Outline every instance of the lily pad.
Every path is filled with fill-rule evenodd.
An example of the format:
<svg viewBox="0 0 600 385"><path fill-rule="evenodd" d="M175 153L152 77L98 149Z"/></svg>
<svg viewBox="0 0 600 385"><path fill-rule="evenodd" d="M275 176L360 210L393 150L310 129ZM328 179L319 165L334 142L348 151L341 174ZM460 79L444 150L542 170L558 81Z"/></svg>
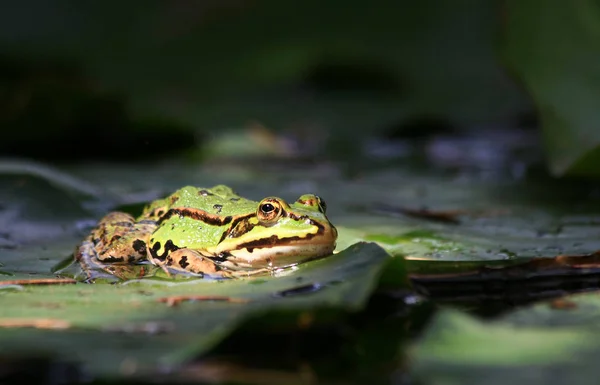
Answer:
<svg viewBox="0 0 600 385"><path fill-rule="evenodd" d="M413 375L429 384L445 384L449 383L476 384L526 383L531 384L562 384L566 383L589 384L595 383L600 371L594 360L600 350L600 343L596 337L598 329L597 319L600 312L600 298L597 293L571 295L557 300L542 302L533 306L511 312L494 321L485 321L454 310L445 309L436 316L421 340L417 342L412 352Z"/></svg>
<svg viewBox="0 0 600 385"><path fill-rule="evenodd" d="M345 209L341 210L341 228L350 230L340 237L340 244L349 244L358 239L375 241L392 254L405 257L409 261L480 262L484 264L496 261L505 261L510 264L515 260L527 261L532 258L543 257L552 258L558 255L584 255L600 250L600 241L594 236L598 231L600 206L592 194L592 188L575 182L568 184L545 178L529 182L493 182L474 179L459 182L435 173L405 174L380 172L373 174L356 183L345 183L343 191L352 191L329 206L344 205ZM454 222L436 220L431 213L453 213ZM429 212L421 217L415 215L424 206ZM386 189L379 190L368 187L386 185ZM425 265L419 262L419 270ZM432 264L431 269L438 269ZM356 207L357 202L363 206Z"/></svg>
<svg viewBox="0 0 600 385"><path fill-rule="evenodd" d="M94 215L82 206L82 195L57 185L52 177L41 177L24 174L8 175L2 176L0 186L0 200L5 203L0 208L0 224L3 230L0 236L0 281L31 278L54 278L53 270L60 261L73 253L74 247L81 238L82 227L87 223L93 223Z"/></svg>
<svg viewBox="0 0 600 385"><path fill-rule="evenodd" d="M127 361L134 366L137 374L157 369L157 365L172 368L204 352L225 336L240 322L252 314L274 309L285 309L314 311L319 308L330 308L342 311L357 311L363 306L375 286L382 267L389 255L374 244L360 244L329 258L307 263L286 276L224 281L192 280L185 282L168 282L146 279L119 285L81 284L62 286L28 287L0 291L3 298L3 305L0 311L0 325L34 325L41 320L46 320L49 328L56 327L63 330L41 330L31 331L8 329L0 329L1 346L36 352L41 345L47 350L62 352L65 358L80 360L95 375L116 376ZM168 298L190 298L174 308L166 305L161 299L168 302Z"/></svg>

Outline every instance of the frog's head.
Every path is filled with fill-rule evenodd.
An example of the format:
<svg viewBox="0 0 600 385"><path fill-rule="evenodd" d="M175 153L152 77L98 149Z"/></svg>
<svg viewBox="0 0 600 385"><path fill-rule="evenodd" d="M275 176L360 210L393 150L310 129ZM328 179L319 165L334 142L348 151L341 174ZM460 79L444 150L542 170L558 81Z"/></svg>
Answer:
<svg viewBox="0 0 600 385"><path fill-rule="evenodd" d="M241 220L235 224L217 247L217 252L224 253L229 261L244 266L259 267L263 266L274 267L286 266L331 254L335 247L337 236L337 230L329 221L326 215L326 204L320 197L310 194L304 194L298 200L290 205L280 198L274 197L265 198L258 204L255 214Z"/></svg>

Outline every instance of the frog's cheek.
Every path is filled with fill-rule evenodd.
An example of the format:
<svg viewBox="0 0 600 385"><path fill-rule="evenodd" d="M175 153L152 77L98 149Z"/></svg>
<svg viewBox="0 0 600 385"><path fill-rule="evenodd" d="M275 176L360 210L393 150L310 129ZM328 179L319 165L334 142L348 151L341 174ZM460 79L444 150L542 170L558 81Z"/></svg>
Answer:
<svg viewBox="0 0 600 385"><path fill-rule="evenodd" d="M337 240L338 234L336 227L331 224L327 226L321 226L313 242L320 243L333 243Z"/></svg>

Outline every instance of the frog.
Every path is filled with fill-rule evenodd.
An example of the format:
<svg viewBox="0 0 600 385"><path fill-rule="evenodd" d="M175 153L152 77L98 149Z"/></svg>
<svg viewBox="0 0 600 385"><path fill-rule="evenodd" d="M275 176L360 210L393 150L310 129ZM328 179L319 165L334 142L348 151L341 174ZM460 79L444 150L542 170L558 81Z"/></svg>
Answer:
<svg viewBox="0 0 600 385"><path fill-rule="evenodd" d="M117 266L122 266L150 263L163 269L168 275L181 273L203 277L229 278L255 275L273 271L331 255L335 249L338 232L326 215L327 206L323 199L313 194L304 194L291 204L278 197L270 196L258 202L240 196L226 185L217 185L210 188L184 186L167 197L148 203L137 218L126 212L114 211L105 215L76 249L73 255L90 281L93 269L100 269L117 276Z"/></svg>

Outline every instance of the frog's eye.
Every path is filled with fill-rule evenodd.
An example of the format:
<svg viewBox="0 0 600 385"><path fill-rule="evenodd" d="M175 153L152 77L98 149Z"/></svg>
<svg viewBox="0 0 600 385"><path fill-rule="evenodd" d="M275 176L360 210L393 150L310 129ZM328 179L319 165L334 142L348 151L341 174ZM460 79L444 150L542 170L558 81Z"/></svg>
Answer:
<svg viewBox="0 0 600 385"><path fill-rule="evenodd" d="M318 196L316 196L318 204L320 211L324 214L326 213L327 205L325 201L321 198Z"/></svg>
<svg viewBox="0 0 600 385"><path fill-rule="evenodd" d="M261 210L263 214L268 214L275 210L275 206L274 206L270 203L266 203L261 206Z"/></svg>
<svg viewBox="0 0 600 385"><path fill-rule="evenodd" d="M260 202L257 211L257 216L262 225L266 225L273 224L281 215L283 211L281 203L277 199L271 198L267 198Z"/></svg>

